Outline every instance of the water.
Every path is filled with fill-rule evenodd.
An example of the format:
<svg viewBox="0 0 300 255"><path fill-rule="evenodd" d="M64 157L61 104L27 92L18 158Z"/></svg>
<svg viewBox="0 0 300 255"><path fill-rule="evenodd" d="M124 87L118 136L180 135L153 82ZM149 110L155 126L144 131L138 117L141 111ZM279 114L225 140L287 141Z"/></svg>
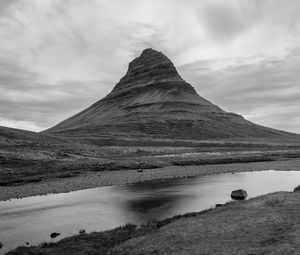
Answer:
<svg viewBox="0 0 300 255"><path fill-rule="evenodd" d="M206 176L189 179L179 179L161 183L138 184L97 188L68 193L39 196L0 202L0 240L4 245L0 253L7 251L28 242L32 245L51 241L50 232L58 232L62 234L55 241L67 236L77 234L80 229L84 229L88 232L105 230L129 223L141 223L156 219L162 219L176 215L205 209L213 207L218 203L224 203L231 200L230 196L231 190L242 188L248 191L248 198L276 191L291 191L300 184L300 171L271 171L234 173Z"/></svg>

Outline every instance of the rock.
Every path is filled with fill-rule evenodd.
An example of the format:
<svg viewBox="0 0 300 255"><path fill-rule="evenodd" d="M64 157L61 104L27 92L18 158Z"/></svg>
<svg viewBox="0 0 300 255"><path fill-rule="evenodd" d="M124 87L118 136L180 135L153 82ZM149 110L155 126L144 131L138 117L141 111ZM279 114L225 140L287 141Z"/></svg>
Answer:
<svg viewBox="0 0 300 255"><path fill-rule="evenodd" d="M0 250L3 246L3 243L1 241L0 244Z"/></svg>
<svg viewBox="0 0 300 255"><path fill-rule="evenodd" d="M144 171L141 169L136 171L140 173Z"/></svg>
<svg viewBox="0 0 300 255"><path fill-rule="evenodd" d="M300 190L300 185L296 187L293 191L294 192L299 192Z"/></svg>
<svg viewBox="0 0 300 255"><path fill-rule="evenodd" d="M245 200L247 197L247 193L246 191L242 189L240 189L232 191L231 196L232 199L237 200Z"/></svg>
<svg viewBox="0 0 300 255"><path fill-rule="evenodd" d="M61 234L59 233L54 232L50 234L51 239L52 238L55 238Z"/></svg>
<svg viewBox="0 0 300 255"><path fill-rule="evenodd" d="M84 229L80 229L79 232L79 234L85 234L86 232L86 230Z"/></svg>

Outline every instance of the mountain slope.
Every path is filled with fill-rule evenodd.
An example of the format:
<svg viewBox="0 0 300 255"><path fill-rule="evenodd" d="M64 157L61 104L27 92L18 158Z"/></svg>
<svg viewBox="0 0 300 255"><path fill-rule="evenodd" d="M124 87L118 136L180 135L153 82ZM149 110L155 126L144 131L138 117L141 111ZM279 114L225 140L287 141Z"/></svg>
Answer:
<svg viewBox="0 0 300 255"><path fill-rule="evenodd" d="M49 133L70 136L117 137L140 138L138 137L177 139L244 139L248 140L259 139L279 141L300 140L300 135L277 130L257 125L236 114L226 112L197 94L194 88L182 79L171 61L163 54L152 49L145 49L140 56L132 61L125 76L117 83L112 91L105 97L81 112L65 120L44 132Z"/></svg>
<svg viewBox="0 0 300 255"><path fill-rule="evenodd" d="M62 139L58 137L54 136L51 136L43 134L25 130L6 127L0 126L0 146L16 146L14 145L21 146L27 145L34 146L38 146L42 145L47 146L47 144L62 144L66 143L66 139Z"/></svg>

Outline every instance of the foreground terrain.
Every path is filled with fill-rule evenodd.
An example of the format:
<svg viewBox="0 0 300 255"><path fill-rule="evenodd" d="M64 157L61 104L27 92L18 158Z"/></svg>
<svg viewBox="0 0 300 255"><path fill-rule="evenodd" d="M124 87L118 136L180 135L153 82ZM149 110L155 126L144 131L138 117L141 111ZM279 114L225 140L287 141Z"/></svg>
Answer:
<svg viewBox="0 0 300 255"><path fill-rule="evenodd" d="M232 203L213 209L197 213L191 213L158 222L154 222L139 226L131 224L108 231L98 233L84 234L63 239L57 243L50 243L35 247L21 247L9 253L10 255L17 254L109 254L197 254L285 254L299 254L300 244L300 192L277 192L245 201Z"/></svg>

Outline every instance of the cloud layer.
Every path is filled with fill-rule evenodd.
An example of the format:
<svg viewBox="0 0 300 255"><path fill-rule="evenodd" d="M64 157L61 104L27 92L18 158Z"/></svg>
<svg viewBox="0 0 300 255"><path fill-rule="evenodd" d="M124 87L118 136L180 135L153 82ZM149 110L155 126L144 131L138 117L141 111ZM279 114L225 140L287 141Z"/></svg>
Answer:
<svg viewBox="0 0 300 255"><path fill-rule="evenodd" d="M193 85L199 94L226 110L243 114L246 118L259 124L300 133L300 88L299 84L300 40L300 2L296 0L285 1L275 0L201 0L163 0L116 0L112 1L100 0L0 0L0 125L8 126L38 131L49 127L79 111L105 96L125 73L129 62L145 48L150 47L164 52L176 65L183 78Z"/></svg>

